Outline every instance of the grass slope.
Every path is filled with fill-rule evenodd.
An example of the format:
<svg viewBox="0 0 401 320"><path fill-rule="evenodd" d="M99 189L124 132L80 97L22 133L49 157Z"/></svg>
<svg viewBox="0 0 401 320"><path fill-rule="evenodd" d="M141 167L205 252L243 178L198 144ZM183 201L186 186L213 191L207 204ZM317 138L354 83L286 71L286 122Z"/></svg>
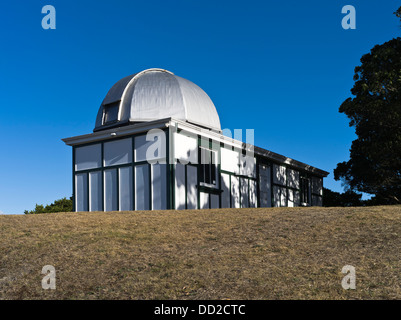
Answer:
<svg viewBox="0 0 401 320"><path fill-rule="evenodd" d="M234 209L105 213L78 213L17 216L0 216L0 299L401 299L401 206L361 208L298 208ZM43 290L41 285L43 265L54 265L57 274L56 290ZM343 265L353 265L356 269L356 290L344 290L341 286Z"/></svg>

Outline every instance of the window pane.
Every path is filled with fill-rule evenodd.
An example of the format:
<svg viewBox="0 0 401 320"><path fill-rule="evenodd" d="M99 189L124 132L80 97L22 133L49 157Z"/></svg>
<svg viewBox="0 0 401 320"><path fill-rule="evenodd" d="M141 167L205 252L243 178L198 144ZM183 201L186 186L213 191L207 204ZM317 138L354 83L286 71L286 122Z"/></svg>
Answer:
<svg viewBox="0 0 401 320"><path fill-rule="evenodd" d="M118 120L118 116L119 106L120 102L117 102L104 106L104 124L106 124L114 122Z"/></svg>
<svg viewBox="0 0 401 320"><path fill-rule="evenodd" d="M84 170L96 168L100 168L101 166L101 144L95 144L93 145L85 146L81 147L77 147L75 150L75 170Z"/></svg>
<svg viewBox="0 0 401 320"><path fill-rule="evenodd" d="M187 165L187 208L190 209L197 209L197 203L198 199L197 192L197 168L193 166Z"/></svg>
<svg viewBox="0 0 401 320"><path fill-rule="evenodd" d="M178 163L175 167L175 209L179 210L184 209L185 209L185 165Z"/></svg>
<svg viewBox="0 0 401 320"><path fill-rule="evenodd" d="M312 180L312 192L319 195L322 195L322 191L323 187L322 179L317 177L313 177Z"/></svg>
<svg viewBox="0 0 401 320"><path fill-rule="evenodd" d="M230 206L230 179L229 175L222 173L221 176L221 182L222 196L221 194L222 200L222 208L229 208Z"/></svg>
<svg viewBox="0 0 401 320"><path fill-rule="evenodd" d="M260 204L258 204L262 207L271 207L271 167L267 165L261 164L263 165L259 165L259 182L260 200Z"/></svg>
<svg viewBox="0 0 401 320"><path fill-rule="evenodd" d="M132 141L129 137L129 139L125 139L108 142L104 143L104 165L109 166L122 164L131 163L132 161Z"/></svg>
<svg viewBox="0 0 401 320"><path fill-rule="evenodd" d="M288 207L294 207L295 205L294 194L294 190L290 189L288 189Z"/></svg>
<svg viewBox="0 0 401 320"><path fill-rule="evenodd" d="M256 181L250 180L249 183L249 195L250 201L249 206L252 207L256 207L257 203L257 190Z"/></svg>
<svg viewBox="0 0 401 320"><path fill-rule="evenodd" d="M256 177L256 160L253 156L245 155L240 154L240 174L243 175L252 177Z"/></svg>
<svg viewBox="0 0 401 320"><path fill-rule="evenodd" d="M105 193L105 201L104 208L105 206L105 211L116 211L118 210L117 203L117 169L109 169L111 170L106 170L104 173L104 181L105 187L104 185Z"/></svg>
<svg viewBox="0 0 401 320"><path fill-rule="evenodd" d="M239 181L238 177L232 176L231 177L231 192L232 208L239 208L240 200L239 202L240 197L239 186Z"/></svg>
<svg viewBox="0 0 401 320"><path fill-rule="evenodd" d="M87 173L83 173L81 174L77 174L75 177L75 181L76 185L75 188L76 210L77 212L82 211L88 211L88 189L87 191L88 184L87 177Z"/></svg>
<svg viewBox="0 0 401 320"><path fill-rule="evenodd" d="M102 211L102 173L101 171L98 171L89 173L90 191L90 211Z"/></svg>
<svg viewBox="0 0 401 320"><path fill-rule="evenodd" d="M215 194L210 194L210 204L212 209L219 208L219 196Z"/></svg>
<svg viewBox="0 0 401 320"><path fill-rule="evenodd" d="M281 195L281 207L286 207L287 205L287 197L288 199L287 193L287 189L283 187L282 187L280 191Z"/></svg>
<svg viewBox="0 0 401 320"><path fill-rule="evenodd" d="M299 206L300 204L300 192L298 191L294 191L294 206Z"/></svg>
<svg viewBox="0 0 401 320"><path fill-rule="evenodd" d="M207 184L211 184L211 165L209 164L205 164L204 167L204 178L205 178L204 182Z"/></svg>
<svg viewBox="0 0 401 320"><path fill-rule="evenodd" d="M248 180L249 179L241 178L240 179L241 198L241 207L243 208L247 208L249 207L249 203L248 199L249 195Z"/></svg>
<svg viewBox="0 0 401 320"><path fill-rule="evenodd" d="M152 167L152 209L157 210L163 210L167 209L167 185L166 178L167 174L166 169L166 164L153 164Z"/></svg>
<svg viewBox="0 0 401 320"><path fill-rule="evenodd" d="M148 163L144 165L137 165L135 168L135 206L136 210L150 210L149 195L149 190L150 192L149 185L149 170Z"/></svg>
<svg viewBox="0 0 401 320"><path fill-rule="evenodd" d="M286 206L286 188L284 188L277 186L273 186L273 191L274 205L275 207L279 207Z"/></svg>
<svg viewBox="0 0 401 320"><path fill-rule="evenodd" d="M289 186L293 188L299 189L300 186L299 181L300 180L299 176L299 172L295 170L291 169L287 169L287 171L288 183L287 181L288 186Z"/></svg>
<svg viewBox="0 0 401 320"><path fill-rule="evenodd" d="M277 184L286 185L286 168L287 167L274 164L273 167L273 182Z"/></svg>
<svg viewBox="0 0 401 320"><path fill-rule="evenodd" d="M165 134L162 130L161 132L149 134L149 136L152 140L148 142L146 139L147 135L143 135L135 137L135 162L144 161L148 161L156 159L164 159L166 156L166 147ZM149 159L146 158L147 154L148 148L151 148L148 153ZM156 136L156 140L153 140Z"/></svg>
<svg viewBox="0 0 401 320"><path fill-rule="evenodd" d="M305 203L310 204L310 197L309 195L310 191L309 180L305 178L301 178L301 202Z"/></svg>
<svg viewBox="0 0 401 320"><path fill-rule="evenodd" d="M120 210L122 211L126 211L133 210L133 198L132 175L132 168L130 167L125 167L123 168L119 168L119 200Z"/></svg>
<svg viewBox="0 0 401 320"><path fill-rule="evenodd" d="M217 166L214 164L213 164L209 167L211 167L211 184L215 185L217 184L216 177Z"/></svg>
<svg viewBox="0 0 401 320"><path fill-rule="evenodd" d="M217 152L202 148L200 148L201 152L201 167L200 172L201 170L200 182L210 185L216 186L217 184Z"/></svg>

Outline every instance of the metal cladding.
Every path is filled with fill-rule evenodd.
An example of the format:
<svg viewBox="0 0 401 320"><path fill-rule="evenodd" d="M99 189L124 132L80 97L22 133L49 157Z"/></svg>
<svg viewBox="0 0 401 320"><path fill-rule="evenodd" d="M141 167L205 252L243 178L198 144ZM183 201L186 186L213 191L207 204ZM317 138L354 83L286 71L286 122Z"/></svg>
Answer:
<svg viewBox="0 0 401 320"><path fill-rule="evenodd" d="M217 132L221 132L221 127L219 117L216 109L213 103L207 94L199 87L190 81L175 75L167 70L159 69L149 69L124 78L120 80L110 89L99 108L94 131L98 131L106 129L121 126L130 123L145 122L168 118L173 118L185 121Z"/></svg>

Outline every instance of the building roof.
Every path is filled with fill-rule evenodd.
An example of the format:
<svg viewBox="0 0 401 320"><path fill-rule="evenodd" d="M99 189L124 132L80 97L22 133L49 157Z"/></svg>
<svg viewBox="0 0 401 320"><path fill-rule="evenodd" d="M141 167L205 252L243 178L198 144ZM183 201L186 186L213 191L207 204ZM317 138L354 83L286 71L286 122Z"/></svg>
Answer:
<svg viewBox="0 0 401 320"><path fill-rule="evenodd" d="M109 90L100 107L98 112L94 131L98 131L121 126L131 123L145 122L168 118L174 118L198 125L217 132L221 132L220 120L216 109L213 103L207 94L198 86L190 81L175 75L169 71L161 69L149 69L126 77L120 80Z"/></svg>

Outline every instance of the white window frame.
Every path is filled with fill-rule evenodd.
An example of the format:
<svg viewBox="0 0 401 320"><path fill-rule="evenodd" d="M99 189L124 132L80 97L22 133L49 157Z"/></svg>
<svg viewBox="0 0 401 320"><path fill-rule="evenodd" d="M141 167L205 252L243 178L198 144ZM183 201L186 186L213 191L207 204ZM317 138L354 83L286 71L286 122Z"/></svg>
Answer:
<svg viewBox="0 0 401 320"><path fill-rule="evenodd" d="M210 152L212 157L211 160L211 165L214 165L215 169L215 184L211 184L201 181L200 180L200 185L206 187L217 189L218 187L218 152L219 151L208 148L200 146L200 161L199 165L201 166L201 170L203 169L202 165L202 149L206 150ZM199 178L203 176L203 173Z"/></svg>

